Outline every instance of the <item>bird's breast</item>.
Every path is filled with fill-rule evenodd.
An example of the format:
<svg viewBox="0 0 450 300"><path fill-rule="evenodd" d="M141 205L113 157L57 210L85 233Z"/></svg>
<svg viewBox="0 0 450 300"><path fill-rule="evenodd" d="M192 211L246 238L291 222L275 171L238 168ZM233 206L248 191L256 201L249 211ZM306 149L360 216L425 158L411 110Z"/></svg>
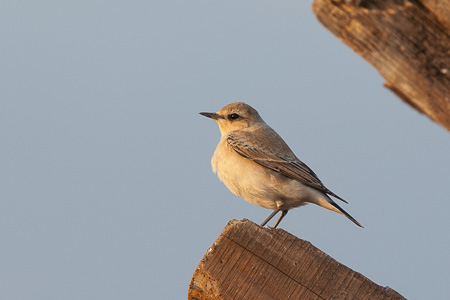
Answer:
<svg viewBox="0 0 450 300"><path fill-rule="evenodd" d="M227 187L235 194L239 196L243 196L244 191L248 189L247 187L252 177L250 173L254 168L253 162L243 157L234 151L232 147L226 142L226 139L222 139L216 149L211 161L213 171L217 174L220 180L224 182Z"/></svg>
<svg viewBox="0 0 450 300"><path fill-rule="evenodd" d="M211 162L213 171L217 174L220 180L227 186L230 191L239 196L252 203L266 208L275 209L276 207L275 201L279 198L278 192L272 187L276 184L277 178L270 171L251 160L240 155L227 143L225 138L220 141L212 158Z"/></svg>

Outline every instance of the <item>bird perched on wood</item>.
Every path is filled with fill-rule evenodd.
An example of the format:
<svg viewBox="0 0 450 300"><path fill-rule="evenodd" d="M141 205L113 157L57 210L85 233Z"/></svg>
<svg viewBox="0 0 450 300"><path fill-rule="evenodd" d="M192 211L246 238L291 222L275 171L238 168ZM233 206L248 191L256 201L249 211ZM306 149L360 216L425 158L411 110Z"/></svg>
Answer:
<svg viewBox="0 0 450 300"><path fill-rule="evenodd" d="M346 203L347 202L324 186L317 176L308 166L298 159L282 138L268 125L264 121L253 107L242 102L237 102L226 105L217 113L200 112L204 116L212 119L220 126L221 138L211 161L213 171L228 188L233 193L249 202L274 211L260 226L264 226L281 210L280 216L272 228L276 228L290 209L304 205L308 203L312 203L344 215L358 226L364 227L329 197L330 195Z"/></svg>

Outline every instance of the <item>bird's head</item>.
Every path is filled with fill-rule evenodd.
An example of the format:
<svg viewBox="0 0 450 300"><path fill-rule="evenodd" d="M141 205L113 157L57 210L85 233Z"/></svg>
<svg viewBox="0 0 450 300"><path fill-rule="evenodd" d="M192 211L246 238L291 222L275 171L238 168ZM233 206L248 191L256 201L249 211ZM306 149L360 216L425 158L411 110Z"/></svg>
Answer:
<svg viewBox="0 0 450 300"><path fill-rule="evenodd" d="M242 102L236 102L227 105L217 112L213 113L201 112L200 114L206 117L213 119L219 126L222 135L226 134L232 131L245 129L246 128L257 125L265 124L262 119L254 108L247 104Z"/></svg>

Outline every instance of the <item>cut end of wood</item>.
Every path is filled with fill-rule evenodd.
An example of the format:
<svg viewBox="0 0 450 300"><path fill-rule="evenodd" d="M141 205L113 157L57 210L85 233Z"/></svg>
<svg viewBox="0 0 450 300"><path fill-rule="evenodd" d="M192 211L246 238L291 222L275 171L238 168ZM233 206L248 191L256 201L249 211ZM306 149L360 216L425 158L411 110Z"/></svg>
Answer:
<svg viewBox="0 0 450 300"><path fill-rule="evenodd" d="M272 229L260 226L245 219L241 221L235 220L230 221L199 263L192 277L188 293L188 299L192 300L221 299L359 299L364 298L379 299L406 299L390 287L379 286L364 276L341 264L308 242L300 239L281 229Z"/></svg>
<svg viewBox="0 0 450 300"><path fill-rule="evenodd" d="M408 96L403 93L398 89L391 83L387 81L385 81L384 86L390 90L406 103L421 113L426 115L426 114L422 109L420 106L416 105L417 104L408 97Z"/></svg>

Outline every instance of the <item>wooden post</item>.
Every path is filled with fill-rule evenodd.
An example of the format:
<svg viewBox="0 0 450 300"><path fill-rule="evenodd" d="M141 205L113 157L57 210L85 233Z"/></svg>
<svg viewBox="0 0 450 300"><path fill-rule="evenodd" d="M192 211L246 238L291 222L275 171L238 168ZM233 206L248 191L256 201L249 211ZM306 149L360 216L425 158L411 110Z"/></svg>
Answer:
<svg viewBox="0 0 450 300"><path fill-rule="evenodd" d="M297 238L282 229L275 229L264 228L248 220L239 221L231 220L197 266L190 283L188 295L188 299L192 300L221 299L406 299L398 293L388 287L379 286L364 276L341 264L308 242Z"/></svg>
<svg viewBox="0 0 450 300"><path fill-rule="evenodd" d="M313 10L320 22L335 35L376 68L386 80L385 85L407 103L450 131L450 0L361 0L359 5L347 5L345 0L314 0Z"/></svg>

